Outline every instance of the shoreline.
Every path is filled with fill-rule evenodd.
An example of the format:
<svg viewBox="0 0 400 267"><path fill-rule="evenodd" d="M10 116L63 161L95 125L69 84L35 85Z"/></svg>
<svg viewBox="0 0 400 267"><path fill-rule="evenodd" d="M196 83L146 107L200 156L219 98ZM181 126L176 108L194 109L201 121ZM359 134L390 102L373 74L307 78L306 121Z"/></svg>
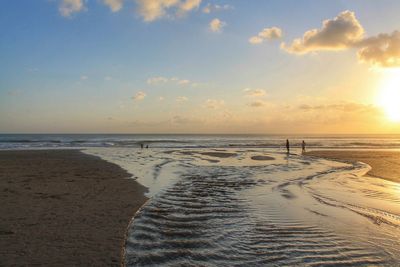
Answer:
<svg viewBox="0 0 400 267"><path fill-rule="evenodd" d="M318 150L307 152L303 155L322 158L333 160L356 162L358 161L369 165L372 169L365 175L386 180L393 182L400 183L400 151L396 151L380 150L377 149L375 150Z"/></svg>
<svg viewBox="0 0 400 267"><path fill-rule="evenodd" d="M150 198L148 198L135 212L132 216L126 228L126 232L125 230L123 245L121 251L121 267L125 267L126 265L126 260L125 262L126 254L126 250L127 240L129 235L129 231L132 227L132 224L135 218L140 212L145 205L152 199Z"/></svg>
<svg viewBox="0 0 400 267"><path fill-rule="evenodd" d="M147 189L133 179L129 179L132 175L117 165L101 159L95 156L88 155L78 150L2 150L0 154L0 193L2 221L0 223L0 265L24 265L28 263L34 265L47 265L120 266L124 264L124 254L126 237L132 218L148 199L144 194Z"/></svg>

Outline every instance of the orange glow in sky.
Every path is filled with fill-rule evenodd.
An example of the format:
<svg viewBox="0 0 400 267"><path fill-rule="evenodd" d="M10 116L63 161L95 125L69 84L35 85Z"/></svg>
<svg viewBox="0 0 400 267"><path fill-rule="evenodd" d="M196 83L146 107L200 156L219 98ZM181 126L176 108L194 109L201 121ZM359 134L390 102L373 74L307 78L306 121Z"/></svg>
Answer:
<svg viewBox="0 0 400 267"><path fill-rule="evenodd" d="M383 80L378 99L378 103L383 109L388 119L393 122L400 122L400 69L393 70L389 70L385 76L384 80Z"/></svg>

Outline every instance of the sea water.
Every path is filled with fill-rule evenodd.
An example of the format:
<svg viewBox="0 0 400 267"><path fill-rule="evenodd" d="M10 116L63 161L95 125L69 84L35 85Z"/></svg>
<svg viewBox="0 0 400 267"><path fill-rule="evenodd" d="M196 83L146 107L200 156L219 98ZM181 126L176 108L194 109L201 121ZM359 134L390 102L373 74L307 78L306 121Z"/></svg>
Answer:
<svg viewBox="0 0 400 267"><path fill-rule="evenodd" d="M285 146L285 140L290 139L291 147L300 147L302 140L305 140L308 148L313 148L344 149L348 148L355 149L377 148L394 149L400 149L400 135L214 135L176 134L0 134L0 149L11 149L16 148L20 149L33 148L71 148L94 147L140 147L140 144L146 144L153 148L186 148L209 147L215 148L222 147L238 147L273 148L283 150Z"/></svg>

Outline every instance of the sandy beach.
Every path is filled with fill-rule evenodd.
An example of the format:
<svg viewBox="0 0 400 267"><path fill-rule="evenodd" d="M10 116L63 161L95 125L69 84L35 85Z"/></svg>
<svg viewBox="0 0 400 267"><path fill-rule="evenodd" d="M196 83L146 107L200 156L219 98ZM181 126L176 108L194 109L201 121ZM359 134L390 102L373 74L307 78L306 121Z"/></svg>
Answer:
<svg viewBox="0 0 400 267"><path fill-rule="evenodd" d="M348 150L322 150L320 151L315 151L307 152L306 155L319 157L336 160L347 161L359 161L370 165L372 169L368 173L368 175L396 182L400 182L400 151L382 151L376 150L372 151Z"/></svg>
<svg viewBox="0 0 400 267"><path fill-rule="evenodd" d="M0 151L0 212L1 216L0 227L0 266L44 265L51 266L119 266L122 262L121 253L127 227L133 215L147 199L144 194L147 189L132 179L128 179L131 175L117 165L104 161L99 158L87 155L77 150L45 150L40 151Z"/></svg>

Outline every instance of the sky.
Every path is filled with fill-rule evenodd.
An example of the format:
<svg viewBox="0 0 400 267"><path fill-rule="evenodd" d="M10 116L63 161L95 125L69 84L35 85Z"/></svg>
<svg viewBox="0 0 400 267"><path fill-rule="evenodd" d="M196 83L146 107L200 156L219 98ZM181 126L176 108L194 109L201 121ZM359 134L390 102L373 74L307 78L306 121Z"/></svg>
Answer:
<svg viewBox="0 0 400 267"><path fill-rule="evenodd" d="M400 1L396 0L269 0L239 1L217 0L2 0L0 12L0 133L246 133L269 134L279 133L302 134L400 134L400 103Z"/></svg>

